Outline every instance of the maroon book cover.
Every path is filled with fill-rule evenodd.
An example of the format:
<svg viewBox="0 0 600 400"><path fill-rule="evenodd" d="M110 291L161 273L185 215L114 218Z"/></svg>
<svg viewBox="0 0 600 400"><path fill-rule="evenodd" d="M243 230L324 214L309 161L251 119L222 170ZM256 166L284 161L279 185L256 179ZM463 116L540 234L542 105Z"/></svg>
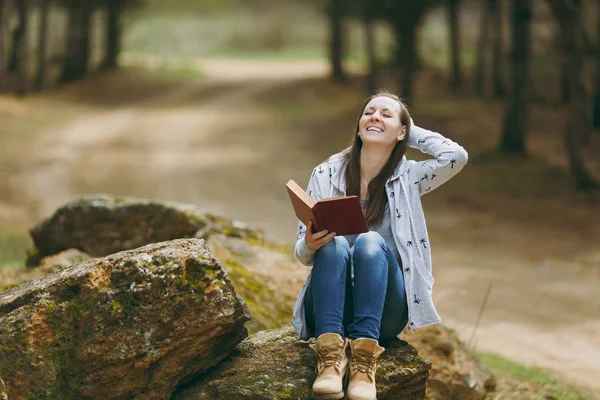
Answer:
<svg viewBox="0 0 600 400"><path fill-rule="evenodd" d="M358 196L349 196L325 199L320 200L316 203L295 181L291 180L285 184L296 215L306 226L309 220L313 219L313 233L326 229L330 232L336 232L337 236L356 234L368 232L368 226L363 213Z"/></svg>

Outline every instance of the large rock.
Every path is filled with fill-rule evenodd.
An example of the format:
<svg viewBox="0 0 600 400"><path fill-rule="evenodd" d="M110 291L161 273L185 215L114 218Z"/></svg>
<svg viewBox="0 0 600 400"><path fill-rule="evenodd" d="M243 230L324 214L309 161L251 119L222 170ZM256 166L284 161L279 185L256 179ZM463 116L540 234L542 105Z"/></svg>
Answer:
<svg viewBox="0 0 600 400"><path fill-rule="evenodd" d="M62 269L91 259L92 257L76 249L70 249L54 255L48 256L40 260L38 268L25 268L25 266L19 266L15 268L8 268L0 269L0 292L19 285L27 281L40 278L48 274Z"/></svg>
<svg viewBox="0 0 600 400"><path fill-rule="evenodd" d="M11 271L0 271L1 290L44 275L70 263L71 259L77 256L77 249L93 256L103 256L107 254L154 242L158 239L170 240L182 237L193 236L206 239L212 252L221 262L237 291L245 299L253 318L246 326L250 332L279 327L290 321L293 304L309 269L298 263L293 254L293 246L285 246L267 241L263 231L249 228L241 222L206 213L201 213L194 205L130 198L112 197L104 195L80 198L62 206L54 214L31 229L31 233L37 248L30 249L28 265L40 267L21 271L17 276ZM70 249L57 254L58 249Z"/></svg>
<svg viewBox="0 0 600 400"><path fill-rule="evenodd" d="M172 400L212 400L221 399L256 400L311 399L311 385L315 378L315 355L306 342L298 341L291 326L275 330L263 331L249 337L234 350L232 354L215 367L184 387L180 387L174 395ZM376 375L379 400L409 400L424 399L425 389L431 363L419 357L415 349L405 342L398 340L388 346L380 359L380 365Z"/></svg>
<svg viewBox="0 0 600 400"><path fill-rule="evenodd" d="M208 214L202 214L194 205L170 202L160 202L142 199L106 196L94 196L77 199L62 206L50 217L31 228L30 233L36 247L29 252L28 265L36 266L41 258L73 248L95 257L103 256L157 242L182 238L194 237L207 238L212 232L219 232L231 236L245 238L259 242L264 240L264 232L248 229L240 223Z"/></svg>
<svg viewBox="0 0 600 400"><path fill-rule="evenodd" d="M221 234L212 234L208 241L209 248L221 262L238 293L243 297L251 312L252 320L246 325L250 333L255 333L261 330L278 328L290 322L294 303L297 295L310 269L300 264L295 258L292 248L287 248L271 244L257 243L251 240L228 236Z"/></svg>
<svg viewBox="0 0 600 400"><path fill-rule="evenodd" d="M47 274L50 273L55 272L68 267L72 265L81 263L86 261L92 258L91 256L76 249L70 249L61 252L57 254L45 257L40 261L39 269Z"/></svg>
<svg viewBox="0 0 600 400"><path fill-rule="evenodd" d="M456 399L473 400L480 400L487 399L496 388L496 381L491 371L483 367L460 340L456 332L446 326L440 324L416 330L414 334L405 335L406 341L419 350L420 355L432 361L432 369L427 391L427 399L432 400Z"/></svg>
<svg viewBox="0 0 600 400"><path fill-rule="evenodd" d="M169 399L175 387L218 363L248 334L243 325L249 318L249 312L202 239L182 239L169 242L162 242L96 259L72 266L0 293L0 378L4 381L9 399L34 398L79 399Z"/></svg>
<svg viewBox="0 0 600 400"><path fill-rule="evenodd" d="M195 232L206 226L206 221L193 206L174 203L161 203L147 200L106 196L95 196L77 199L61 207L49 218L31 228L30 232L40 257L52 255L71 248L77 249L93 256L103 256L121 251L135 248L151 243L193 236Z"/></svg>

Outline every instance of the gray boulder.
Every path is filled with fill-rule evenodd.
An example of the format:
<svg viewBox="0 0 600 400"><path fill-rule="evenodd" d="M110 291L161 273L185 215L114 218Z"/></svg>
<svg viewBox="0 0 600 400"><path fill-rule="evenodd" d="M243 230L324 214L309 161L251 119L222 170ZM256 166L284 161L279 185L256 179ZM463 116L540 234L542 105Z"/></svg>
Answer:
<svg viewBox="0 0 600 400"><path fill-rule="evenodd" d="M229 354L248 334L243 324L249 320L249 312L244 302L235 292L229 279L202 239L181 239L173 241L157 243L71 266L0 293L0 379L5 383L5 390L0 384L0 399L4 390L9 399L30 398L84 399L169 399L176 386L212 367Z"/></svg>
<svg viewBox="0 0 600 400"><path fill-rule="evenodd" d="M57 254L45 257L40 261L39 269L46 273L52 273L75 264L81 263L88 260L92 258L91 256L76 249L70 249L61 252Z"/></svg>
<svg viewBox="0 0 600 400"><path fill-rule="evenodd" d="M311 399L311 385L315 378L315 353L308 347L308 343L297 340L295 331L290 326L278 329L258 332L248 338L234 349L233 353L215 367L187 385L179 388L173 396L173 400L208 400L225 399L248 400L280 400L287 399L306 400ZM397 340L388 346L381 357L376 377L379 400L415 400L424 398L431 363L419 357L415 349L403 341Z"/></svg>
<svg viewBox="0 0 600 400"><path fill-rule="evenodd" d="M30 233L35 245L36 251L31 251L29 265L36 265L41 258L74 248L95 257L108 255L124 250L133 249L151 243L194 236L197 231L205 228L208 221L192 206L178 203L156 202L150 200L104 196L82 197L68 203L56 210L54 214L30 229Z"/></svg>
<svg viewBox="0 0 600 400"><path fill-rule="evenodd" d="M256 244L266 244L264 231L250 229L240 222L202 212L193 205L173 202L165 202L126 197L116 197L105 195L96 195L76 199L57 209L52 216L33 226L29 231L35 246L28 251L27 266L38 266L42 258L73 248L95 257L99 257L161 241L194 237L208 239L214 232L247 240Z"/></svg>
<svg viewBox="0 0 600 400"><path fill-rule="evenodd" d="M496 380L491 371L481 365L460 339L455 331L441 324L438 324L416 330L414 334L405 334L405 339L418 350L421 356L432 361L432 366L427 391L427 398L431 400L458 399L471 400L486 400L496 388Z"/></svg>

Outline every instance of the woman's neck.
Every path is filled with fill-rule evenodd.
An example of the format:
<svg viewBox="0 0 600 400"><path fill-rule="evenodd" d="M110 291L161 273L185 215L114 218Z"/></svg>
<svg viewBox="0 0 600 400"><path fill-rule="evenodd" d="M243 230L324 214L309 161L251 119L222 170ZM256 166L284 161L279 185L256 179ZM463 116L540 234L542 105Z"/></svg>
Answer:
<svg viewBox="0 0 600 400"><path fill-rule="evenodd" d="M391 155L393 148L389 149L378 147L367 147L363 145L360 155L360 163L361 181L369 182L379 174Z"/></svg>

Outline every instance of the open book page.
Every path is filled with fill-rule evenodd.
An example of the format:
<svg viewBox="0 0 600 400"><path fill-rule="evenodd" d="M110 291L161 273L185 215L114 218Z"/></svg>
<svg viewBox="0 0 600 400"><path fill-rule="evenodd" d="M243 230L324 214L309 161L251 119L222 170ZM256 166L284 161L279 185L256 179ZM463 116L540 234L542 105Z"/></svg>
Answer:
<svg viewBox="0 0 600 400"><path fill-rule="evenodd" d="M290 180L286 185L286 187L296 215L299 220L306 225L312 219L316 224L316 220L312 209L315 204L314 200L294 181Z"/></svg>

